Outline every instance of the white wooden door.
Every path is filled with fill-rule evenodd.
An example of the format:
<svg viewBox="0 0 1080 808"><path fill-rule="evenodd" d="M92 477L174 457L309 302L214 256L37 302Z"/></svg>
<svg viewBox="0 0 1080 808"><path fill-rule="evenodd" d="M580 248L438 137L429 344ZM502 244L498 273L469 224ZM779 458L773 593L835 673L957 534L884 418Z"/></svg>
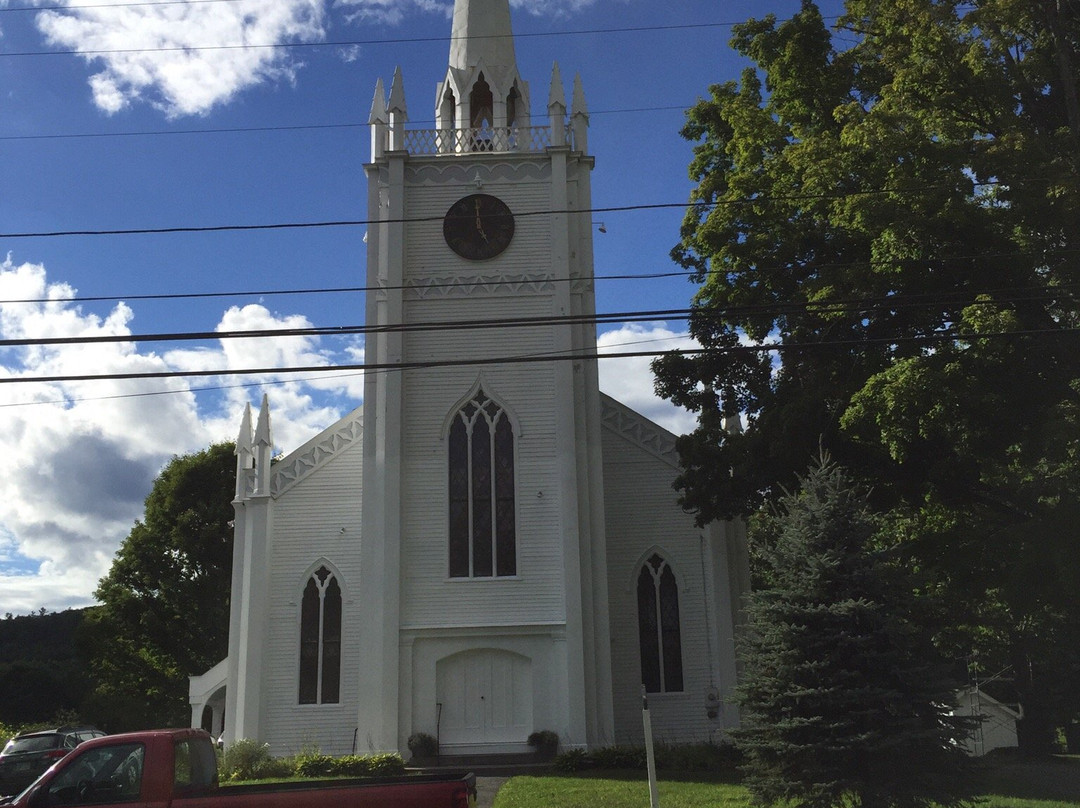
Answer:
<svg viewBox="0 0 1080 808"><path fill-rule="evenodd" d="M443 744L454 745L523 743L532 729L532 696L531 661L526 657L510 652L490 648L459 653L439 661L436 669L438 701L441 705L440 739Z"/></svg>

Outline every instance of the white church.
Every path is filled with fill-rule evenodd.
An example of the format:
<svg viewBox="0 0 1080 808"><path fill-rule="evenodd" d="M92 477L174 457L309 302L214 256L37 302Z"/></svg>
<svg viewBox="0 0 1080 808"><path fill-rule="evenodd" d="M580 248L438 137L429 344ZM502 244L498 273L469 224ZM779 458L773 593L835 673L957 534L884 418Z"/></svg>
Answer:
<svg viewBox="0 0 1080 808"><path fill-rule="evenodd" d="M229 657L190 682L192 720L231 742L243 738L265 741L278 756L314 746L329 754L402 751L413 732L436 736L442 754L526 753L531 732L554 730L564 750L642 741L641 688L647 690L654 736L667 742L720 741L739 718L729 699L736 677L734 636L748 579L744 531L736 522L698 528L671 488L678 469L672 434L599 391L597 378L588 115L581 81L575 80L569 111L557 64L552 75L543 126L533 125L528 84L517 71L508 0L455 0L448 68L437 88L434 129L408 128L403 76L395 71L388 98L380 80L371 111L367 247L366 370L363 406L272 464L271 414L265 398L255 419L246 411L238 437Z"/></svg>

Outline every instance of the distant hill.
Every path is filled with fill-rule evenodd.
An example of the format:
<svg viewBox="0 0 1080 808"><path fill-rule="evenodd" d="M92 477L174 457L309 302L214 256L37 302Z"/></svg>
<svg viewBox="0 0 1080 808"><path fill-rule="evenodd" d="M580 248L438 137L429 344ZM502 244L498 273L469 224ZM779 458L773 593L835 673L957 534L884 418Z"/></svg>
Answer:
<svg viewBox="0 0 1080 808"><path fill-rule="evenodd" d="M91 684L87 661L79 648L78 631L90 609L74 609L52 614L11 617L0 620L0 724L19 725L50 722L61 715L74 713L78 710Z"/></svg>

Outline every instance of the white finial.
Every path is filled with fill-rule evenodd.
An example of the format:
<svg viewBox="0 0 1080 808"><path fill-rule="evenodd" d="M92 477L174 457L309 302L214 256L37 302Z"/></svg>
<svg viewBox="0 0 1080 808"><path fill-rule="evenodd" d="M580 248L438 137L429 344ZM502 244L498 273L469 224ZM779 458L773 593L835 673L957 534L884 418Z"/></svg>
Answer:
<svg viewBox="0 0 1080 808"><path fill-rule="evenodd" d="M572 101L571 114L588 117L588 111L581 79L580 74L576 74L574 80L574 85Z"/></svg>
<svg viewBox="0 0 1080 808"><path fill-rule="evenodd" d="M377 79L375 91L368 122L369 124L386 123L388 119L386 99L383 81L381 77Z"/></svg>
<svg viewBox="0 0 1080 808"><path fill-rule="evenodd" d="M407 113L402 73L400 66L395 69L388 105L389 113L397 113L406 118L407 118Z"/></svg>
<svg viewBox="0 0 1080 808"><path fill-rule="evenodd" d="M250 403L246 403L236 443L236 448L234 453L238 456L245 452L250 453L252 446L251 413L251 408Z"/></svg>
<svg viewBox="0 0 1080 808"><path fill-rule="evenodd" d="M565 95L558 63L554 61L552 72L551 83L549 93L548 107L550 111L553 106L558 105L564 112L566 108Z"/></svg>
<svg viewBox="0 0 1080 808"><path fill-rule="evenodd" d="M256 446L268 446L272 447L272 442L270 422L270 415L268 401L268 396L264 394L261 405L255 432L254 442Z"/></svg>

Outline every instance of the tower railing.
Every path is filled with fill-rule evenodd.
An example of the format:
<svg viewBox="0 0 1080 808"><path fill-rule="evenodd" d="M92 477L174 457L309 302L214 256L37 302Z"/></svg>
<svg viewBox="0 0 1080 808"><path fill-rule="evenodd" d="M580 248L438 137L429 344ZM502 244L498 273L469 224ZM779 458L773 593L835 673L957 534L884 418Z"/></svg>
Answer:
<svg viewBox="0 0 1080 808"><path fill-rule="evenodd" d="M438 129L412 129L404 131L404 149L412 154L424 155L457 154L480 152L540 152L553 144L551 127L502 127L494 128Z"/></svg>

